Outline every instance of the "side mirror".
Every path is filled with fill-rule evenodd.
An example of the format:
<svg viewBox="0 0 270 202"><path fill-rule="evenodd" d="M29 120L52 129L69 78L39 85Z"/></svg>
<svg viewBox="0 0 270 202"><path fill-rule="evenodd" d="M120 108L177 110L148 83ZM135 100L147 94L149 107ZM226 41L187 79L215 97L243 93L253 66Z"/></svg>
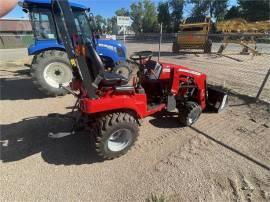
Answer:
<svg viewBox="0 0 270 202"><path fill-rule="evenodd" d="M95 37L96 39L100 39L100 35L98 34L96 34Z"/></svg>
<svg viewBox="0 0 270 202"><path fill-rule="evenodd" d="M23 10L22 8L23 12L28 13L28 10L24 8Z"/></svg>
<svg viewBox="0 0 270 202"><path fill-rule="evenodd" d="M89 20L91 21L95 21L95 19L94 14L89 12L88 15Z"/></svg>

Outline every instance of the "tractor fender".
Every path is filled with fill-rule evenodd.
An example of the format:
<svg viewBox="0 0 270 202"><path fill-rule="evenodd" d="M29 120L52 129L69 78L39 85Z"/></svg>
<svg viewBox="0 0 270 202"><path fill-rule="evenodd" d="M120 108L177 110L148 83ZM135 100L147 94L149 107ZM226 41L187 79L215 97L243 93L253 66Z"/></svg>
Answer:
<svg viewBox="0 0 270 202"><path fill-rule="evenodd" d="M147 115L146 95L144 94L135 94L130 96L126 95L116 95L112 97L110 96L106 96L99 99L90 99L86 98L81 100L80 105L80 107L81 111L87 114L91 114L102 113L110 111L123 111L127 110L132 111L137 115L138 119L145 118L148 114Z"/></svg>
<svg viewBox="0 0 270 202"><path fill-rule="evenodd" d="M48 50L54 50L65 51L64 45L58 44L57 40L40 40L38 41L37 41L32 45L28 48L28 55L37 55Z"/></svg>
<svg viewBox="0 0 270 202"><path fill-rule="evenodd" d="M97 44L96 49L97 52L101 57L108 58L114 62L114 64L118 64L121 62L126 61L126 49L124 45L119 42L111 40L103 40L99 39L101 40L97 40ZM50 50L54 50L65 51L65 47L56 40L48 39L50 40L39 40L35 41L35 43L28 48L28 55L37 55L43 52Z"/></svg>

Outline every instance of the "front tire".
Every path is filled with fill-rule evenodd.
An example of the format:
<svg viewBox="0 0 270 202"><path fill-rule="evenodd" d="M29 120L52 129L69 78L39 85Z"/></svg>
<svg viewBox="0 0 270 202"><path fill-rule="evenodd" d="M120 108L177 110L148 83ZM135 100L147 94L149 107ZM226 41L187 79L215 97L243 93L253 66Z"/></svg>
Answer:
<svg viewBox="0 0 270 202"><path fill-rule="evenodd" d="M138 128L138 123L136 119L132 114L123 112L115 113L105 115L98 119L95 128L94 126L96 143L95 142L97 154L104 159L113 159L121 156L127 153L127 152L135 142L137 138L139 129Z"/></svg>
<svg viewBox="0 0 270 202"><path fill-rule="evenodd" d="M130 80L131 75L131 71L129 67L126 65L120 64L116 66L115 66L112 71L117 74L121 75L122 76L128 80Z"/></svg>
<svg viewBox="0 0 270 202"><path fill-rule="evenodd" d="M190 126L194 124L199 118L202 112L202 108L195 102L189 101L184 104L180 104L182 105L178 106L179 116L180 123L184 126Z"/></svg>
<svg viewBox="0 0 270 202"><path fill-rule="evenodd" d="M61 88L59 88L59 84L62 84L64 86L68 86L71 81L73 76L71 67L66 53L62 51L53 50L49 50L41 53L34 57L32 64L31 71L30 71L32 78L33 82L39 90L48 96L62 96L67 94L67 91Z"/></svg>

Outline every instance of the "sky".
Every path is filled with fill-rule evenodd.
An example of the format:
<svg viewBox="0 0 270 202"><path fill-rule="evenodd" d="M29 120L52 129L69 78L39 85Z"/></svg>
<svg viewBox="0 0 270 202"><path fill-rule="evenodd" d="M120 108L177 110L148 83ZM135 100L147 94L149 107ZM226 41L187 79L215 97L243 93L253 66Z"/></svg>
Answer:
<svg viewBox="0 0 270 202"><path fill-rule="evenodd" d="M80 3L87 6L91 8L91 12L95 15L100 15L106 18L111 17L115 15L115 11L120 8L124 8L129 9L131 4L138 1L139 0L69 0L71 1ZM28 18L27 14L23 13L21 7L17 6L14 10L9 13L8 15L4 16L4 18ZM186 17L190 14L191 6L189 5L184 8L184 17ZM229 0L229 6L236 5L237 0ZM160 2L165 0L152 0L153 3L154 1L156 5Z"/></svg>

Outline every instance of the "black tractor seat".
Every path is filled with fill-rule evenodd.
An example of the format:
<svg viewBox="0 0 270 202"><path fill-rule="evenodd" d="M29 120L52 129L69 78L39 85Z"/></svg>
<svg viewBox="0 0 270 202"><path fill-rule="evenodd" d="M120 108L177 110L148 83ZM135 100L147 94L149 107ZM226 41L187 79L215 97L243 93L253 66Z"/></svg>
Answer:
<svg viewBox="0 0 270 202"><path fill-rule="evenodd" d="M157 61L151 60L150 60L146 62L145 66L149 71L150 69L152 73L149 75L149 79L152 80L158 80L162 71L162 68L161 63L160 65Z"/></svg>
<svg viewBox="0 0 270 202"><path fill-rule="evenodd" d="M102 76L101 85L106 87L113 86L111 87L118 86L122 86L128 84L128 80L124 77L116 73L112 72L104 72Z"/></svg>

